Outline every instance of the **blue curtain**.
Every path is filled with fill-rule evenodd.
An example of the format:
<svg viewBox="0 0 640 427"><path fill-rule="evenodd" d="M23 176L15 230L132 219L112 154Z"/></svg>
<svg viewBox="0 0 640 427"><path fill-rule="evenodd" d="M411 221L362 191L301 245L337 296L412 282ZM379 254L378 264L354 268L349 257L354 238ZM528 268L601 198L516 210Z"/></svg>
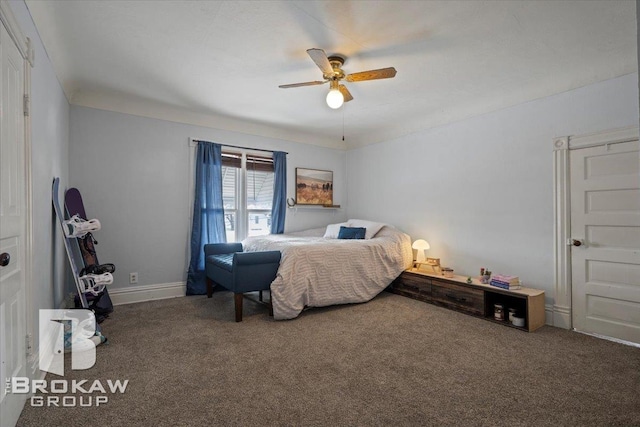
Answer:
<svg viewBox="0 0 640 427"><path fill-rule="evenodd" d="M186 291L187 295L198 295L206 293L206 286L204 268L204 245L210 243L226 243L226 236L224 220L224 211L222 193L222 166L221 145L208 142L199 142L197 150L196 167L195 196L191 237L191 257L189 265Z"/></svg>
<svg viewBox="0 0 640 427"><path fill-rule="evenodd" d="M286 202L286 193L287 189L286 178L287 169L286 164L286 153L277 151L273 153L274 171L274 193L272 207L272 213L271 234L282 234L284 231L286 211L287 207Z"/></svg>

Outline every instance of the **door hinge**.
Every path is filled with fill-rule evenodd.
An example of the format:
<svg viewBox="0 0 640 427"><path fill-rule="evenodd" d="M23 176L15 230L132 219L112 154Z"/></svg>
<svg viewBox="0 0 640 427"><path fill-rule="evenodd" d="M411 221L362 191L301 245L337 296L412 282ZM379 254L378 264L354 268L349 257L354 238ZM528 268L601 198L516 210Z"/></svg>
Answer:
<svg viewBox="0 0 640 427"><path fill-rule="evenodd" d="M29 116L29 114L30 100L29 95L25 94L23 98L23 108L24 116Z"/></svg>

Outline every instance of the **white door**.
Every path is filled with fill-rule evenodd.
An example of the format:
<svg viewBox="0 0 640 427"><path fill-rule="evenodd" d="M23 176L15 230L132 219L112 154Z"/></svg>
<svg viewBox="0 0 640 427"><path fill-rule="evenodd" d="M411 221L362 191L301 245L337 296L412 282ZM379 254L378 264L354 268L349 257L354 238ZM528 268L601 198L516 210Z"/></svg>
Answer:
<svg viewBox="0 0 640 427"><path fill-rule="evenodd" d="M638 140L578 149L570 151L571 218L572 245L571 249L573 325L576 330L640 343L640 159Z"/></svg>
<svg viewBox="0 0 640 427"><path fill-rule="evenodd" d="M23 101L24 88L23 59L4 26L0 24L0 55L1 59L0 76L0 219L0 255L0 270L0 426L14 426L21 412L26 396L22 394L7 393L5 387L6 382L9 378L26 375L25 266L26 207L25 186L25 147Z"/></svg>

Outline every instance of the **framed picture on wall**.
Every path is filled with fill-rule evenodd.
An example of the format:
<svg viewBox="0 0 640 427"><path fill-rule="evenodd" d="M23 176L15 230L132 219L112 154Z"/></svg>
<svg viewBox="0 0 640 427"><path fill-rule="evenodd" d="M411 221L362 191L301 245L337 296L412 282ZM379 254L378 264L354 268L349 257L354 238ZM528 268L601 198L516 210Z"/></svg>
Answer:
<svg viewBox="0 0 640 427"><path fill-rule="evenodd" d="M333 205L333 171L302 168L296 168L296 204L305 205Z"/></svg>

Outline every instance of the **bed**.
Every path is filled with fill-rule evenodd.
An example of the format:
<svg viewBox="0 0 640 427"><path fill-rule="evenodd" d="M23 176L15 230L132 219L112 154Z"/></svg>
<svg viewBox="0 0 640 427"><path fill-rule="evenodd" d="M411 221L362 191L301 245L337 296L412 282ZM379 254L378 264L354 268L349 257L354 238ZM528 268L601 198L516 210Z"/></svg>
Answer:
<svg viewBox="0 0 640 427"><path fill-rule="evenodd" d="M331 238L329 229L342 224L334 224L324 228L313 229L295 233L246 238L243 242L244 251L261 251L280 250L282 255L279 268L275 279L270 285L274 319L279 320L296 318L305 307L320 307L339 304L357 303L369 301L383 290L404 270L411 266L413 258L410 237L391 226L380 224L381 228L369 238L356 240Z"/></svg>

